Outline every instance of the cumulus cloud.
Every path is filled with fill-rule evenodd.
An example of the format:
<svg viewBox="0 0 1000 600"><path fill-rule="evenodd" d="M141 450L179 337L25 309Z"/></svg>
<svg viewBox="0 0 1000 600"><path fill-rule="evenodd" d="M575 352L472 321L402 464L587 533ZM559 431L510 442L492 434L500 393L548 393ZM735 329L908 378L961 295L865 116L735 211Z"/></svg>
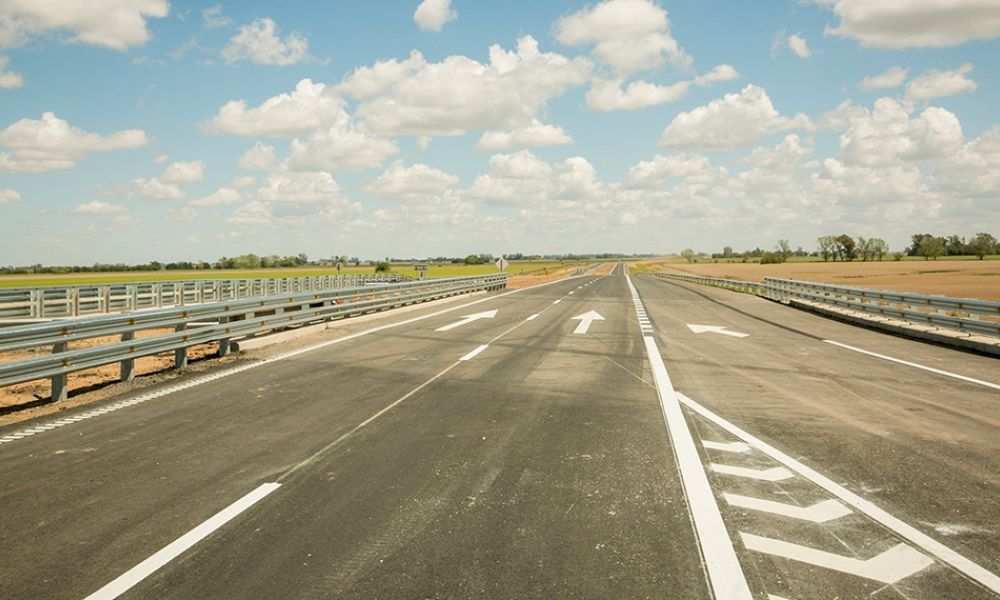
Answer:
<svg viewBox="0 0 1000 600"><path fill-rule="evenodd" d="M561 44L568 46L594 45L593 56L613 69L618 77L623 78L634 73L657 68L668 62L682 68L690 67L691 59L671 35L667 12L659 6L647 0L606 0L560 19L554 26L556 38Z"/></svg>
<svg viewBox="0 0 1000 600"><path fill-rule="evenodd" d="M572 87L583 84L589 79L591 68L590 62L582 58L569 59L559 54L539 52L537 41L529 35L518 39L517 51L508 51L497 45L490 46L490 63L484 64L464 56L451 56L438 63L428 63L413 54L406 65L382 63L365 72L357 71L346 79L343 85L372 94L358 106L355 114L372 132L388 135L446 136L463 134L468 131L514 128L530 123L550 99L557 97Z"/></svg>
<svg viewBox="0 0 1000 600"><path fill-rule="evenodd" d="M963 147L964 138L960 122L954 114L940 107L929 107L922 111L919 116L911 117L909 107L900 101L890 98L881 98L875 102L873 109L851 120L849 129L841 136L839 160L845 164L872 167L895 165L907 161L947 157Z"/></svg>
<svg viewBox="0 0 1000 600"><path fill-rule="evenodd" d="M169 184L183 184L199 182L203 179L204 173L204 163L201 161L190 161L188 162L175 162L168 166L164 173L160 176L160 180Z"/></svg>
<svg viewBox="0 0 1000 600"><path fill-rule="evenodd" d="M8 204L19 203L21 200L21 196L16 190L10 189L6 189L0 188L0 204Z"/></svg>
<svg viewBox="0 0 1000 600"><path fill-rule="evenodd" d="M394 141L375 136L355 124L345 112L341 112L337 119L328 127L315 131L303 140L297 138L291 141L291 153L285 164L290 169L297 171L345 171L360 170L379 166L387 158L399 152L399 147Z"/></svg>
<svg viewBox="0 0 1000 600"><path fill-rule="evenodd" d="M184 198L185 194L180 188L181 185L196 183L202 180L204 176L204 163L200 161L192 161L188 162L175 162L169 165L161 175L151 178L135 178L121 189L127 197L136 196L147 199L167 200Z"/></svg>
<svg viewBox="0 0 1000 600"><path fill-rule="evenodd" d="M145 132L135 129L118 131L104 136L82 130L57 117L52 112L45 112L39 120L21 119L0 132L0 147L8 148L9 152L0 152L0 172L40 172L72 168L89 153L138 148L149 143Z"/></svg>
<svg viewBox="0 0 1000 600"><path fill-rule="evenodd" d="M1 0L0 5L0 48L21 46L38 36L60 31L70 31L69 41L121 50L145 44L150 37L147 25L147 18L163 18L169 14L169 4L167 0L105 0L101 2L77 2L69 3L14 0Z"/></svg>
<svg viewBox="0 0 1000 600"><path fill-rule="evenodd" d="M119 215L129 212L126 207L95 200L88 203L81 204L74 208L73 213L77 214L100 215Z"/></svg>
<svg viewBox="0 0 1000 600"><path fill-rule="evenodd" d="M752 146L763 136L800 127L811 127L808 118L800 114L793 118L782 116L774 107L764 88L750 84L738 93L733 93L687 112L680 112L664 130L659 141L660 145L667 148L732 150Z"/></svg>
<svg viewBox="0 0 1000 600"><path fill-rule="evenodd" d="M790 50L801 58L808 58L812 56L812 52L808 46L807 40L798 34L793 34L788 37L787 43Z"/></svg>
<svg viewBox="0 0 1000 600"><path fill-rule="evenodd" d="M485 151L518 148L525 148L540 147L573 143L573 138L560 127L543 123L534 118L529 124L510 131L492 131L483 133L476 145L477 150Z"/></svg>
<svg viewBox="0 0 1000 600"><path fill-rule="evenodd" d="M291 137L316 130L344 116L344 101L321 83L314 83L309 79L300 80L293 92L280 94L264 101L260 106L248 109L246 100L232 100L223 105L215 117L205 125L207 131L251 137L263 136L274 137Z"/></svg>
<svg viewBox="0 0 1000 600"><path fill-rule="evenodd" d="M243 196L239 190L227 187L222 187L211 194L188 202L188 205L198 207L209 207L230 205L238 203L243 200Z"/></svg>
<svg viewBox="0 0 1000 600"><path fill-rule="evenodd" d="M454 185L459 181L457 177L425 164L414 164L408 167L404 165L400 160L391 165L377 178L363 187L365 191L381 198L396 199L417 198L441 194Z"/></svg>
<svg viewBox="0 0 1000 600"><path fill-rule="evenodd" d="M154 157L153 164L164 164L170 160L169 154L161 153Z"/></svg>
<svg viewBox="0 0 1000 600"><path fill-rule="evenodd" d="M699 86L705 86L720 82L734 80L740 78L741 74L732 66L727 64L722 64L715 67L707 73L698 76L694 78L693 83Z"/></svg>
<svg viewBox="0 0 1000 600"><path fill-rule="evenodd" d="M9 63L9 57L4 56L0 56L0 88L7 89L21 88L24 84L23 77L18 73L7 70L7 66Z"/></svg>
<svg viewBox="0 0 1000 600"><path fill-rule="evenodd" d="M866 76L862 81L858 83L857 87L863 91L870 91L878 89L885 89L898 87L904 83L908 75L909 70L898 66L893 66L881 74L873 76Z"/></svg>
<svg viewBox="0 0 1000 600"><path fill-rule="evenodd" d="M727 176L727 170L723 167L712 165L709 159L703 155L674 154L666 156L658 154L648 161L642 161L629 169L625 182L626 187L630 189L656 189L662 187L666 182L681 180L688 183L708 183L716 181Z"/></svg>
<svg viewBox="0 0 1000 600"><path fill-rule="evenodd" d="M458 15L456 11L451 8L451 0L423 0L413 14L413 19L421 30L439 32L447 22L456 20Z"/></svg>
<svg viewBox="0 0 1000 600"><path fill-rule="evenodd" d="M682 81L667 85L656 84L642 80L633 82L623 89L622 80L607 80L598 78L593 81L586 97L588 108L603 112L615 110L636 110L678 100L686 95L692 85L703 86L739 78L740 74L730 64L717 65L710 71L696 77L690 81Z"/></svg>
<svg viewBox="0 0 1000 600"><path fill-rule="evenodd" d="M829 4L840 21L835 27L827 27L827 33L859 40L862 45L885 48L933 47L952 46L979 39L992 39L1000 36L1000 4L991 0L915 0L884 2L875 2L868 0L829 0L824 4Z"/></svg>
<svg viewBox="0 0 1000 600"><path fill-rule="evenodd" d="M389 59L382 61L378 61L370 67L364 66L358 67L339 84L332 89L335 93L342 93L347 96L357 99L366 99L386 92L394 85L409 77L426 66L426 61L419 51L413 50L406 60Z"/></svg>
<svg viewBox="0 0 1000 600"><path fill-rule="evenodd" d="M974 91L979 87L976 82L965 76L973 70L972 64L966 63L957 69L944 71L931 69L923 73L908 84L906 88L906 97L910 100L925 100L937 97L944 97Z"/></svg>
<svg viewBox="0 0 1000 600"><path fill-rule="evenodd" d="M264 144L261 142L256 142L253 147L246 151L238 160L238 165L240 169L251 171L263 171L270 170L276 160L275 149L273 146Z"/></svg>
<svg viewBox="0 0 1000 600"><path fill-rule="evenodd" d="M249 203L239 207L228 220L232 225L245 229L258 229L262 227L285 228L298 228L355 217L360 214L361 206L344 195L340 186L329 173L321 172L304 173L275 173L270 175L256 191Z"/></svg>
<svg viewBox="0 0 1000 600"><path fill-rule="evenodd" d="M269 18L260 18L247 25L241 26L236 34L222 51L222 57L228 64L241 60L248 60L257 64L286 66L309 59L308 40L303 36L294 32L283 39L278 35L276 22Z"/></svg>
<svg viewBox="0 0 1000 600"><path fill-rule="evenodd" d="M561 163L550 164L526 150L517 153L493 155L490 160L490 173L478 176L469 189L465 190L464 195L497 204L528 206L544 203L554 203L569 208L579 203L598 198L605 190L597 180L596 171L590 163L581 157L571 157Z"/></svg>

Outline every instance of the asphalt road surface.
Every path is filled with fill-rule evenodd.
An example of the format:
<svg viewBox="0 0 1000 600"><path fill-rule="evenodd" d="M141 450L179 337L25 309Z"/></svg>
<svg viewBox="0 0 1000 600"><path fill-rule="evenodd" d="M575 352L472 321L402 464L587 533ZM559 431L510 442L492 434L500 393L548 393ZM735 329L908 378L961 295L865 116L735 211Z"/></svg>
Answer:
<svg viewBox="0 0 1000 600"><path fill-rule="evenodd" d="M611 276L586 276L350 326L323 344L260 362L248 362L0 431L0 599L205 598L442 598L894 599L971 600L1000 597L1000 375L997 360L856 328L746 295L641 276L627 277L619 266Z"/></svg>

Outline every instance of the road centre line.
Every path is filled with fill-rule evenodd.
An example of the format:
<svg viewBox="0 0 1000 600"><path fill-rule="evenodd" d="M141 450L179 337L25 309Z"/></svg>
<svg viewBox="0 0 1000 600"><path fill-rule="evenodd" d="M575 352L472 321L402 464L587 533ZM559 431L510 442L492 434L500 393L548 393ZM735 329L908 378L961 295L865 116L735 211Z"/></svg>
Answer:
<svg viewBox="0 0 1000 600"><path fill-rule="evenodd" d="M700 415L828 492L852 508L872 519L993 592L1000 593L1000 577L890 514L873 503L855 494L809 467L712 412L702 405L681 393L676 394L681 403Z"/></svg>
<svg viewBox="0 0 1000 600"><path fill-rule="evenodd" d="M73 416L63 418L45 423L56 428L86 420L165 396L214 381L330 346L389 329L410 324L456 311L464 310L474 305L519 293L567 281L574 276L506 292L408 319L375 327L338 338L291 351L258 361L223 370L185 382L164 387ZM38 426L33 426L0 437L0 444L13 442L36 434L27 432Z"/></svg>
<svg viewBox="0 0 1000 600"><path fill-rule="evenodd" d="M705 471L679 403L651 329L647 335L645 328L643 339L664 418L680 475L695 533L713 596L718 599L735 600L754 600L750 590ZM642 304L640 297L630 278L625 274L626 281L638 311Z"/></svg>
<svg viewBox="0 0 1000 600"><path fill-rule="evenodd" d="M923 370L929 372L976 384L994 389L1000 390L1000 385L985 381L961 375L942 370L869 351L831 340L824 339L823 342L842 348L888 361Z"/></svg>
<svg viewBox="0 0 1000 600"><path fill-rule="evenodd" d="M468 361L487 349L489 346L487 343L478 347L460 358L459 361Z"/></svg>
<svg viewBox="0 0 1000 600"><path fill-rule="evenodd" d="M224 509L106 585L88 596L85 600L113 600L121 595L205 538L270 494L280 487L280 483L273 482L263 484Z"/></svg>

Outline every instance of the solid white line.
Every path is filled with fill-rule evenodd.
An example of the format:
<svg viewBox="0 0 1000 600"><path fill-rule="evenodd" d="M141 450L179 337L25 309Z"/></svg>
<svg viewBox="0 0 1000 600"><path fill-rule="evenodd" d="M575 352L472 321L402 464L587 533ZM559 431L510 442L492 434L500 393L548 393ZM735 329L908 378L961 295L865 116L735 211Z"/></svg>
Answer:
<svg viewBox="0 0 1000 600"><path fill-rule="evenodd" d="M650 336L643 336L647 357L650 363L654 382L680 474L688 506L714 598L730 600L754 600L751 593L706 474L668 374L654 338ZM627 274L626 279L634 300L639 301L638 293Z"/></svg>
<svg viewBox="0 0 1000 600"><path fill-rule="evenodd" d="M683 394L676 394L681 402L707 419L824 489L851 507L871 518L945 563L951 566L995 593L1000 593L1000 578L996 575L885 511L869 501L864 499L805 465L712 412Z"/></svg>
<svg viewBox="0 0 1000 600"><path fill-rule="evenodd" d="M165 547L97 591L88 596L85 600L113 600L171 561L265 497L280 487L280 483L267 483L262 485Z"/></svg>
<svg viewBox="0 0 1000 600"><path fill-rule="evenodd" d="M463 356L458 360L463 361L468 361L470 360L488 348L489 346L488 344L480 345L480 346Z"/></svg>
<svg viewBox="0 0 1000 600"><path fill-rule="evenodd" d="M961 375L892 357L865 350L845 344L830 340L822 340L825 342L849 350L922 370L995 389L1000 390L1000 385L993 383Z"/></svg>

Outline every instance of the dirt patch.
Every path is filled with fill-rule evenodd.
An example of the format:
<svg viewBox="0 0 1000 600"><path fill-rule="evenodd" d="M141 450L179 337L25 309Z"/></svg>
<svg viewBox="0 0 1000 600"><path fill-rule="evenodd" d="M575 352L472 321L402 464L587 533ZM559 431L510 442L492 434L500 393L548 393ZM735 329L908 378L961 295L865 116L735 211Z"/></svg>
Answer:
<svg viewBox="0 0 1000 600"><path fill-rule="evenodd" d="M895 261L871 262L808 262L761 265L753 263L680 263L668 261L652 261L640 263L640 271L665 272L762 282L765 276L779 277L857 287L963 298L976 298L986 300L1000 300L1000 261L970 261Z"/></svg>

